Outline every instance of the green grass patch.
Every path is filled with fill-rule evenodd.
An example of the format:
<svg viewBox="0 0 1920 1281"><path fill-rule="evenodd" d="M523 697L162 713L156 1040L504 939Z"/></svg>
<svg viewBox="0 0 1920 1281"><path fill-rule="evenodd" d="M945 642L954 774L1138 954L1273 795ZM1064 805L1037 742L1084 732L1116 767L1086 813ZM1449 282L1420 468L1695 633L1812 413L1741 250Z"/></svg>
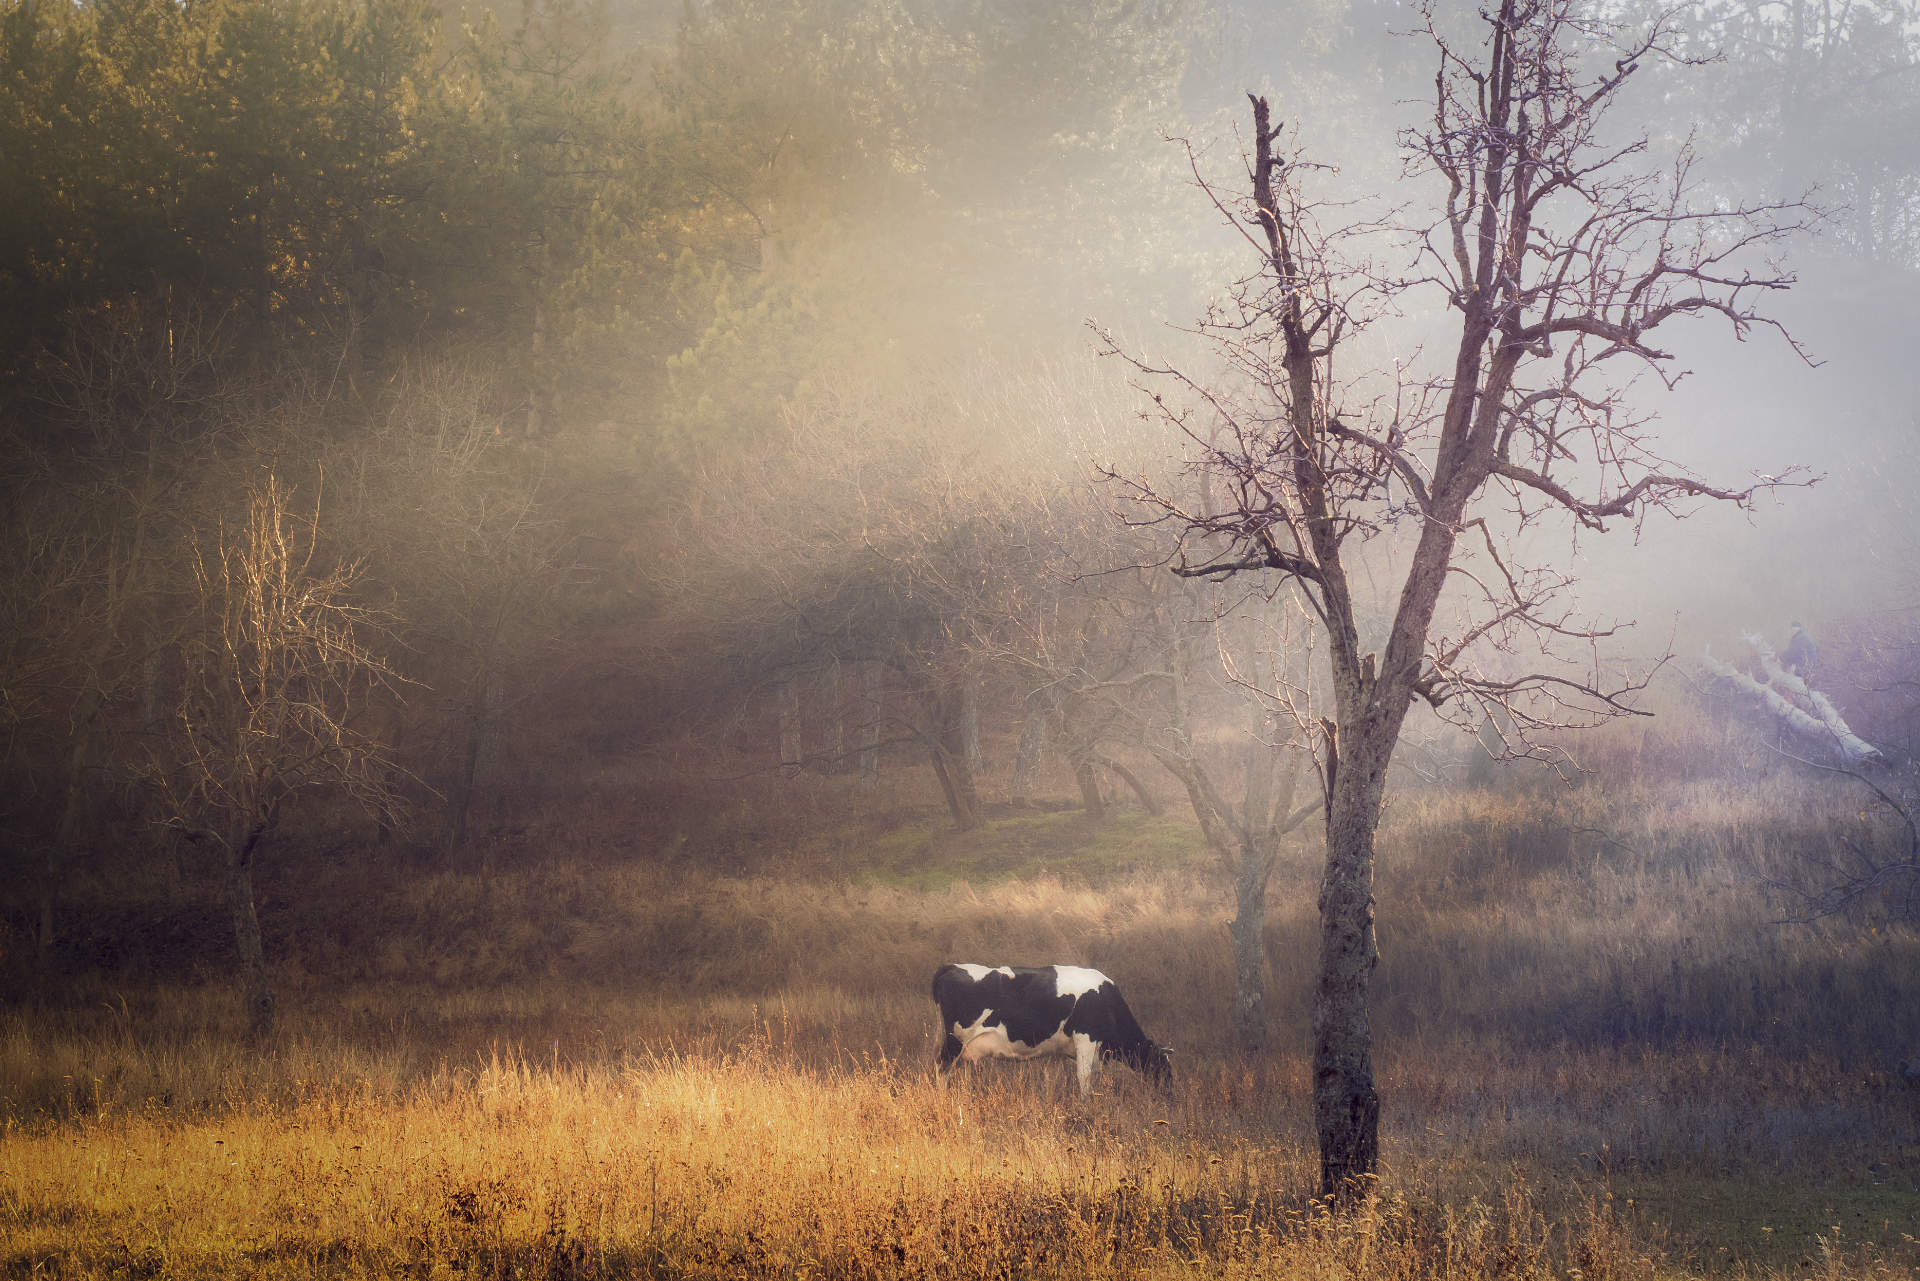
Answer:
<svg viewBox="0 0 1920 1281"><path fill-rule="evenodd" d="M1198 829L1190 819L1128 811L1094 822L1082 811L1059 811L998 818L972 831L954 832L939 815L906 822L868 838L865 849L844 851L840 869L863 882L919 891L938 891L960 882L978 885L1050 875L1100 886L1144 870L1178 867L1206 853Z"/></svg>
<svg viewBox="0 0 1920 1281"><path fill-rule="evenodd" d="M1662 1226L1673 1253L1709 1273L1750 1268L1790 1270L1850 1258L1864 1249L1877 1256L1919 1266L1920 1196L1912 1154L1896 1158L1883 1169L1777 1176L1750 1171L1736 1175L1640 1174L1614 1180L1615 1198L1639 1221Z"/></svg>

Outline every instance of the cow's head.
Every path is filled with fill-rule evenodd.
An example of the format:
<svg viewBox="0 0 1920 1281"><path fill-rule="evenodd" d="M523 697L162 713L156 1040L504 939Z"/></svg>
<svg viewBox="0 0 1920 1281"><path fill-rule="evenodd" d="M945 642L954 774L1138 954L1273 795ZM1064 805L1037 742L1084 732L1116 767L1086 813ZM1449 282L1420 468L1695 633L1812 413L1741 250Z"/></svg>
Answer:
<svg viewBox="0 0 1920 1281"><path fill-rule="evenodd" d="M1172 1082L1172 1070L1167 1048L1144 1039L1135 1050L1125 1056L1131 1066L1163 1091L1170 1089Z"/></svg>

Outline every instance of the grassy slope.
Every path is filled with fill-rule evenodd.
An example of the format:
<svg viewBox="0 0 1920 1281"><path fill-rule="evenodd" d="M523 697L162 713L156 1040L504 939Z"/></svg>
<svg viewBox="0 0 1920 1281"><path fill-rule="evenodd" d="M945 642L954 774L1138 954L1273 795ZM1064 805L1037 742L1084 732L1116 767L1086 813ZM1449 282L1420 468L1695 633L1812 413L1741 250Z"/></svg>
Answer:
<svg viewBox="0 0 1920 1281"><path fill-rule="evenodd" d="M881 818L816 817L752 831L719 821L647 861L590 858L591 832L532 833L484 866L423 871L369 861L306 860L268 879L267 927L279 950L286 1027L264 1054L240 1046L232 995L195 969L219 911L194 881L153 874L146 915L119 922L117 950L68 977L51 1001L14 1004L0 1027L0 1271L222 1275L236 1270L564 1275L1155 1273L1197 1259L1205 1272L1295 1275L1658 1275L1705 1270L1896 1276L1919 1268L1920 1101L1888 1072L1920 1039L1920 942L1910 933L1774 924L1754 881L1821 834L1821 800L1676 784L1649 791L1411 797L1394 806L1382 838L1379 1019L1387 1184L1376 1215L1357 1225L1314 1217L1305 1053L1315 867L1310 849L1291 850L1276 879L1269 932L1275 1045L1245 1061L1223 1042L1226 898L1184 821L1124 814L1096 829L1071 812L1007 816L965 837L911 806ZM1117 1072L1090 1106L1077 1103L1057 1063L999 1067L935 1087L925 978L941 959L1086 961L1119 975L1149 1030L1178 1047L1182 1088L1167 1106Z"/></svg>

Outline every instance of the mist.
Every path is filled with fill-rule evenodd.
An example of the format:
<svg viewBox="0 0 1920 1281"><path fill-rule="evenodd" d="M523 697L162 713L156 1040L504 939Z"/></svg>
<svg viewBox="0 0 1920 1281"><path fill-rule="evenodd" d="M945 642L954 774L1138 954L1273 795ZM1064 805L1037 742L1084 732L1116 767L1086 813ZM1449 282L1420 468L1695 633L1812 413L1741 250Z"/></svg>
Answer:
<svg viewBox="0 0 1920 1281"><path fill-rule="evenodd" d="M1514 1258L1630 1276L1783 1275L1819 1251L1835 1277L1914 1267L1920 960L1920 532L1920 25L1896 2L1408 4L1395 0L529 0L469 7L335 0L0 4L0 432L0 1270L110 1271L112 1234L169 1218L147 1186L192 1205L168 1239L181 1275L222 1275L242 1221L262 1266L589 1275L1153 1275L1153 1257L1284 1275L1404 1257L1406 1276L1529 1274ZM1081 1100L1048 1065L949 1062L926 982L946 962L1099 967L1157 1043L1083 1051L1101 1083ZM176 1175L177 1145L221 1130L264 1155L250 1191ZM732 1161L765 1186L834 1185L844 1233L798 1195L736 1196ZM131 1156L93 1191L71 1164L120 1133ZM349 1179L367 1131L416 1134ZM1126 1070L1175 1042L1171 1084ZM296 1127L325 1136L307 1173Z"/></svg>

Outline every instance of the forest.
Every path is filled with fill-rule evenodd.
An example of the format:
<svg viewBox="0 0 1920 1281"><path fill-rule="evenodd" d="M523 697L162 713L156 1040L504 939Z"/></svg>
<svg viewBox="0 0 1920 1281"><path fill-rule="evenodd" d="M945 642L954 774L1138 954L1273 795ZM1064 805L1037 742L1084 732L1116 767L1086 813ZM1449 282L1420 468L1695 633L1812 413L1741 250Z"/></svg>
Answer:
<svg viewBox="0 0 1920 1281"><path fill-rule="evenodd" d="M0 1276L1891 1278L1920 1272L1920 424L1920 18L1905 0L1286 0L0 0L0 671ZM934 1066L946 1039L927 985L946 962L1097 967L1173 1063L1166 1088L1111 1059L1085 1098L1059 1058Z"/></svg>

